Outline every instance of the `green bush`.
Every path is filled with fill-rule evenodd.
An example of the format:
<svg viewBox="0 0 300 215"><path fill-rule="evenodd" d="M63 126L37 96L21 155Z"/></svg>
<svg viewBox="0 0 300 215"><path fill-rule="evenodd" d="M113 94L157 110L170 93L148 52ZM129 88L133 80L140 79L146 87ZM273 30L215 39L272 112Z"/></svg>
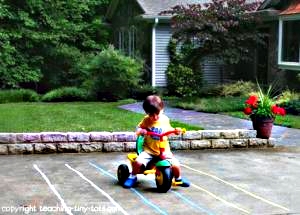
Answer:
<svg viewBox="0 0 300 215"><path fill-rule="evenodd" d="M284 107L287 113L290 114L296 115L300 115L300 100L293 100L291 101L290 101L284 104Z"/></svg>
<svg viewBox="0 0 300 215"><path fill-rule="evenodd" d="M167 87L169 91L170 94L173 94L179 96L185 96L189 97L197 95L201 91L202 83L202 76L200 72L199 71L195 72L190 68L182 65L183 64L176 64L170 63L167 69L167 83L168 81Z"/></svg>
<svg viewBox="0 0 300 215"><path fill-rule="evenodd" d="M248 96L249 94L249 93L257 91L257 85L252 82L246 81L239 81L232 83L223 85L220 94L220 96L226 96L224 97L233 96Z"/></svg>
<svg viewBox="0 0 300 215"><path fill-rule="evenodd" d="M148 95L157 94L158 92L158 90L150 85L140 85L136 87L137 88L132 89L131 93L131 97L134 99L139 100L144 100Z"/></svg>
<svg viewBox="0 0 300 215"><path fill-rule="evenodd" d="M64 102L83 101L87 101L91 99L87 90L74 87L62 87L64 88L59 88L51 91L42 96L42 101L45 102Z"/></svg>
<svg viewBox="0 0 300 215"><path fill-rule="evenodd" d="M0 90L0 103L5 103L22 102L34 102L39 101L39 96L35 91L27 89L14 89L10 90Z"/></svg>
<svg viewBox="0 0 300 215"><path fill-rule="evenodd" d="M88 64L86 68L88 74L88 78L86 82L88 87L93 95L99 100L115 101L117 100L126 98L130 96L131 89L133 89L137 87L140 80L142 68L142 62L136 60L126 56L117 51L112 47L107 48L109 49L104 50L99 54L94 57Z"/></svg>
<svg viewBox="0 0 300 215"><path fill-rule="evenodd" d="M292 91L290 90L285 90L285 91L281 93L278 97L278 101L279 105L284 107L285 108L287 113L289 114L298 115L300 114L300 94Z"/></svg>

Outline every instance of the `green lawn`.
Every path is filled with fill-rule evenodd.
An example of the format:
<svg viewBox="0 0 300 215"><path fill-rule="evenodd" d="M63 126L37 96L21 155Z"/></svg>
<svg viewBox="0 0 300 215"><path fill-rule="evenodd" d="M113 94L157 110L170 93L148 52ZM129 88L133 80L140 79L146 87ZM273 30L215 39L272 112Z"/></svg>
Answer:
<svg viewBox="0 0 300 215"><path fill-rule="evenodd" d="M63 132L70 131L79 131L83 132L96 131L134 131L138 122L143 118L143 114L139 114L117 108L117 107L125 102L106 103L98 102L75 102L73 103L14 103L0 104L0 132L32 132L55 131L59 131ZM184 127L188 130L196 130L201 129L200 127L192 126L174 121L170 121L173 127Z"/></svg>
<svg viewBox="0 0 300 215"><path fill-rule="evenodd" d="M300 129L300 116L292 115L288 115L284 116L276 116L274 124L278 125L283 126ZM250 118L241 112L225 112L227 113L222 113L224 114L236 117L245 119L249 119Z"/></svg>
<svg viewBox="0 0 300 215"><path fill-rule="evenodd" d="M246 119L250 118L243 113L244 103L246 99L245 97L217 97L215 98L200 98L178 99L174 99L170 102L171 106L187 109L190 109L202 112L216 113L220 113L236 117ZM292 115L287 115L283 117L281 116L276 116L275 124L300 129L300 116Z"/></svg>

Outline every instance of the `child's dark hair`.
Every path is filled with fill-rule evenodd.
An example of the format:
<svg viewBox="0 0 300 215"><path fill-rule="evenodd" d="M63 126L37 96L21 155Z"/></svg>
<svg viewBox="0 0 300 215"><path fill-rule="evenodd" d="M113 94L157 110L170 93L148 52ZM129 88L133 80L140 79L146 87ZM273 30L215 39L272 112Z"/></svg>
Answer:
<svg viewBox="0 0 300 215"><path fill-rule="evenodd" d="M159 114L162 109L164 108L164 104L162 100L159 96L153 95L151 95L147 97L143 103L143 107L144 111L148 114Z"/></svg>

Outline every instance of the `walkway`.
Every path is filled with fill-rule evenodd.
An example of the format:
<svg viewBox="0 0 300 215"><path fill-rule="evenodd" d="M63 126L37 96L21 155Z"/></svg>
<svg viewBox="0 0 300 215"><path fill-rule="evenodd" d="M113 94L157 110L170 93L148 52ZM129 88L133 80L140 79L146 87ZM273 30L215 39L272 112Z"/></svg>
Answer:
<svg viewBox="0 0 300 215"><path fill-rule="evenodd" d="M252 129L252 125L251 121L232 117L224 115L218 114L213 114L180 109L179 108L165 107L165 113L170 119L190 124L197 125L209 130L224 129ZM278 146L300 146L300 129L295 129L279 126L273 126L272 133L271 137L275 139L275 144ZM120 108L135 112L144 113L141 101L136 103L130 104L120 106Z"/></svg>

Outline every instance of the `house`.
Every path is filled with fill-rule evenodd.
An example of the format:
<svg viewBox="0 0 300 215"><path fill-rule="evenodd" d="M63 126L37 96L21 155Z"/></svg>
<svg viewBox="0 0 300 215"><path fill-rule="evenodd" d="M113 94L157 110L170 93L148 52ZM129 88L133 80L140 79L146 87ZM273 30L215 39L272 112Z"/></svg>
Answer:
<svg viewBox="0 0 300 215"><path fill-rule="evenodd" d="M161 15L160 13L177 5L185 4L203 4L212 1L210 0L112 0L107 13L107 18L113 29L113 43L115 47L132 56L138 56L145 60L145 67L149 69L145 78L152 86L159 87L164 87L167 85L166 72L167 67L170 62L168 48L169 41L172 35L172 30L170 25L171 15ZM216 84L221 82L224 80L223 69L210 58L205 61L203 65L205 84Z"/></svg>
<svg viewBox="0 0 300 215"><path fill-rule="evenodd" d="M223 67L216 63L214 59L210 58L203 63L203 74L204 84L209 86L234 80L244 80L255 81L257 78L259 82L267 84L275 82L283 88L287 86L292 89L299 89L300 87L296 72L300 70L299 53L299 32L300 28L299 0L265 0L258 9L257 15L262 17L264 21L261 27L261 31L268 33L270 36L266 38L268 48L260 47L255 47L252 54L253 58L253 62L241 62L239 65ZM143 78L146 82L156 87L163 87L167 86L166 71L169 61L168 44L172 34L170 23L171 16L167 15L161 15L161 12L171 8L176 5L185 4L203 4L212 1L208 0L112 0L107 13L107 18L113 30L112 43L119 49L131 56L140 57L145 61L146 74ZM295 36L295 44L289 48L287 47L292 41L292 36Z"/></svg>
<svg viewBox="0 0 300 215"><path fill-rule="evenodd" d="M268 54L266 59L268 71L267 74L268 82L279 81L279 84L284 87L288 86L290 88L300 90L299 78L300 64L300 0L265 0L260 6L257 11L257 14L261 16L264 21L264 28L266 28L269 34L268 44L269 44L267 51Z"/></svg>

